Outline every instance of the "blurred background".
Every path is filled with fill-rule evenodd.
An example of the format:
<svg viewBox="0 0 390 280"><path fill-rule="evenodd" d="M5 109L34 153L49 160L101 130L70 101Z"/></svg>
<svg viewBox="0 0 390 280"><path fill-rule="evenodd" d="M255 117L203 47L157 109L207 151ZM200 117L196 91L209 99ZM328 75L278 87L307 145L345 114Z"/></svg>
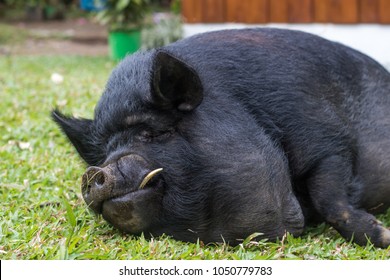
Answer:
<svg viewBox="0 0 390 280"><path fill-rule="evenodd" d="M390 0L0 0L0 55L25 54L58 54L107 55L118 60L128 53L141 49L148 49L164 45L190 35L205 31L228 28L240 28L250 26L268 26L304 30L350 45L372 56L383 63L390 63Z"/></svg>
<svg viewBox="0 0 390 280"><path fill-rule="evenodd" d="M28 0L0 0L0 55L13 55L24 54L28 55L51 54L65 55L70 54L91 56L96 55L109 55L115 59L121 59L125 54L134 52L139 49L146 49L167 44L183 37L183 24L180 7L180 1L172 0Z"/></svg>

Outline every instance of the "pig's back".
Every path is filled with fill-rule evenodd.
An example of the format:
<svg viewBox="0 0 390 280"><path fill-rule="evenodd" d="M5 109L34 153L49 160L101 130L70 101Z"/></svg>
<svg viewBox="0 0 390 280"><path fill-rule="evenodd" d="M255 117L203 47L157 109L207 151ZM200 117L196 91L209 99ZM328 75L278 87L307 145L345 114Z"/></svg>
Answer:
<svg viewBox="0 0 390 280"><path fill-rule="evenodd" d="M358 204L363 204L366 208L375 207L377 201L382 200L375 194L385 194L390 198L390 122L390 74L378 63L367 56L346 46L326 40L317 36L297 31L266 28L209 32L187 38L165 48L196 69L205 85L205 95L232 95L257 117L260 125L267 126L262 120L271 118L281 130L288 147L291 151L299 150L311 131L313 146L306 146L307 153L289 156L296 174L302 174L310 164L310 154L338 152L348 146L357 154L356 172L362 177L365 187L373 190ZM340 138L339 146L329 146L329 151L324 150L326 140ZM321 147L322 151L317 149L316 145ZM297 158L305 158L304 162Z"/></svg>

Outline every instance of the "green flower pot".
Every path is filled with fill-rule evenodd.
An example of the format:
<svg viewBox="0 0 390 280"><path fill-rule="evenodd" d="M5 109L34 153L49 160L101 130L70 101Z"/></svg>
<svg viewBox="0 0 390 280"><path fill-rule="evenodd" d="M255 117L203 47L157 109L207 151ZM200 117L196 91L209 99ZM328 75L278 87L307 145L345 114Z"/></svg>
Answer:
<svg viewBox="0 0 390 280"><path fill-rule="evenodd" d="M110 57L116 60L120 60L124 58L128 54L133 53L140 49L141 43L141 30L130 30L126 31L109 31L109 37Z"/></svg>

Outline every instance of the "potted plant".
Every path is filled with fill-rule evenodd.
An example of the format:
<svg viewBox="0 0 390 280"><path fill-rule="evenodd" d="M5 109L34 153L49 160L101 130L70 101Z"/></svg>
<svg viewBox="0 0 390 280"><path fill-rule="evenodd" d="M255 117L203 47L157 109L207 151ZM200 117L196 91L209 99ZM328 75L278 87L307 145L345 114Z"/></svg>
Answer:
<svg viewBox="0 0 390 280"><path fill-rule="evenodd" d="M126 56L128 53L132 53L138 50L141 45L141 31L144 18L149 9L150 0L107 0L105 8L97 13L97 20L103 24L108 26L109 35L108 39L110 48L110 55L114 60L119 60Z"/></svg>

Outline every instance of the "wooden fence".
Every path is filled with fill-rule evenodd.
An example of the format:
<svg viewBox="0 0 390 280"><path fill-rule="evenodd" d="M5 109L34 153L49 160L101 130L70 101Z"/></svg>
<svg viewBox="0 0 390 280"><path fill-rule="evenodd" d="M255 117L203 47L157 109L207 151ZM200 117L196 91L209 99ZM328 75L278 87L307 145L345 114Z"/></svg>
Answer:
<svg viewBox="0 0 390 280"><path fill-rule="evenodd" d="M259 23L311 23L315 22L322 23L341 23L345 24L364 23L375 23L390 24L390 0L182 0L182 13L187 23L213 23L236 22L252 24Z"/></svg>

